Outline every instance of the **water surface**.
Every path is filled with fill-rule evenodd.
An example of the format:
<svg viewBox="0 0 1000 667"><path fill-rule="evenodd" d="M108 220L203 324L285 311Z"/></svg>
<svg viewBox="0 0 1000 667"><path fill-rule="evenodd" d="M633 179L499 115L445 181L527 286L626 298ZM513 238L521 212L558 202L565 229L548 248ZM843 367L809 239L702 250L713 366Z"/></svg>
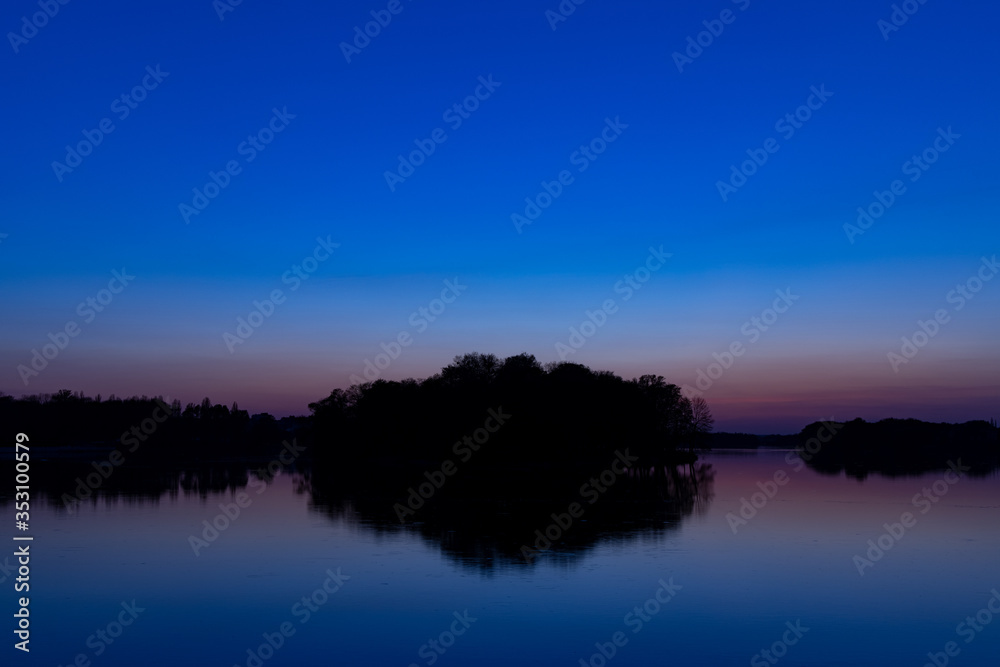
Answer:
<svg viewBox="0 0 1000 667"><path fill-rule="evenodd" d="M591 528L583 521L565 531L568 545L575 529L588 534L587 545L558 548L529 563L483 551L489 535L470 538L451 526L396 528L341 499L333 508L302 473L284 472L269 483L226 481L213 492L190 482L153 500L138 493L82 505L72 514L52 503L33 507L31 664L69 665L82 653L94 665L569 665L762 664L771 664L759 652L774 649L773 661L789 665L922 665L953 640L953 665L996 665L1000 654L1000 615L982 611L1000 586L1000 479L995 475L943 483L943 470L909 478L822 476L779 451L745 454L719 452L703 457L712 473L684 509L616 528ZM190 540L243 492L250 502L197 556ZM882 537L892 547L860 574L857 560L907 511L915 520L898 538ZM760 490L758 482L773 494L745 524L735 522L743 500ZM118 632L115 623L134 599L136 619L107 644L95 632ZM281 648L263 651L263 662L247 655L265 642L265 633ZM788 477L785 485L767 485L780 470ZM939 500L912 502L925 488ZM978 631L962 623L979 613ZM283 622L295 633L277 640ZM308 613L301 598L314 596Z"/></svg>

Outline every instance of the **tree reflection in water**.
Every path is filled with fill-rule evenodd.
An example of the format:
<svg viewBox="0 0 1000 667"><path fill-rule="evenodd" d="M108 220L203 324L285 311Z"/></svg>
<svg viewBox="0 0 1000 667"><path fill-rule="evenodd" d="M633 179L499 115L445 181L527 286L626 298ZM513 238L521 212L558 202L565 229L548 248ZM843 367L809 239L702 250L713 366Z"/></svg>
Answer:
<svg viewBox="0 0 1000 667"><path fill-rule="evenodd" d="M574 477L568 486L566 472L548 478L523 470L506 485L489 484L486 480L473 481L451 493L433 496L401 523L396 504L405 500L383 492L387 484L372 485L371 479L387 479L373 469L353 475L304 474L300 491L311 494L310 507L330 518L382 534L411 533L440 548L443 554L457 564L486 571L526 565L541 561L569 562L600 544L641 539L659 539L678 527L685 518L706 511L713 497L714 471L710 463L681 464L630 468L601 494L582 497L577 489L591 477ZM548 529L552 547L542 550L535 557L531 550L544 546ZM568 511L572 503L579 503L582 512L574 519ZM477 494L476 488L489 489Z"/></svg>

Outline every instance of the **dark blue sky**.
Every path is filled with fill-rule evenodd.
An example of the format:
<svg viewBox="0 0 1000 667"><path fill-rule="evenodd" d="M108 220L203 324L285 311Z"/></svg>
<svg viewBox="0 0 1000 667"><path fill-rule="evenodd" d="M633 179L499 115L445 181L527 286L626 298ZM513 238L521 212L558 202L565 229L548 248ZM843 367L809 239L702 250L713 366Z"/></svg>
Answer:
<svg viewBox="0 0 1000 667"><path fill-rule="evenodd" d="M959 420L995 416L999 283L988 283L959 310L947 297L997 251L996 199L997 9L991 4L929 0L885 39L877 23L893 14L891 3L693 2L585 2L553 30L546 15L556 1L491 4L408 2L348 64L340 47L389 2L275 3L246 0L220 18L215 3L204 2L67 3L26 41L8 36L1 81L8 95L3 170L1 391L16 394L71 388L94 393L171 393L187 403L203 396L284 415L344 385L402 332L414 338L381 377L426 376L463 351L530 352L549 362L593 310L612 298L619 308L568 359L626 375L653 372L686 386L736 341L748 348L704 393L723 428L790 430L816 418L912 416ZM917 355L894 367L888 355L940 308L950 317ZM388 186L384 175L439 127L447 137L404 182ZM533 223L517 230L511 218L566 169L573 179ZM277 288L286 298L251 336L228 346L224 336ZM614 286L646 261L651 246L673 254L628 301ZM237 172L204 210L186 220L179 209L232 160ZM137 277L90 320L77 309L124 267ZM862 235L843 229L898 179L906 189ZM456 278L468 288L423 330L409 319ZM35 375L19 370L71 320L82 330ZM788 288L801 298L755 339L742 328ZM58 163L107 117L115 128L69 173ZM718 183L748 158L748 150L768 158L736 191L720 196ZM317 249L317 237L340 245L298 283L286 273ZM498 83L457 126L444 112L476 92L481 77ZM680 73L673 58L707 26L721 31ZM39 4L17 0L0 17L5 32L19 33ZM272 121L275 109L293 116L261 151L243 144ZM608 119L619 122L617 138L592 160L573 153L600 136ZM776 123L811 100L814 108L792 133ZM125 118L123 100L144 78L150 88ZM905 164L930 147L937 160L925 170ZM812 89L833 93L821 104Z"/></svg>

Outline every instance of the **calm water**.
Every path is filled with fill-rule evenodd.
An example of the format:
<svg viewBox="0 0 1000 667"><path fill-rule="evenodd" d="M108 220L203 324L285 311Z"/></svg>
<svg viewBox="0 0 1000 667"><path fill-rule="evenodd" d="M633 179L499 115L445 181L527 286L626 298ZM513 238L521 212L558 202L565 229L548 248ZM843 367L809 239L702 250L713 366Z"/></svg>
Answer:
<svg viewBox="0 0 1000 667"><path fill-rule="evenodd" d="M196 557L189 541L234 493L166 493L157 501L132 499L82 506L74 515L36 502L33 513L31 665L69 665L81 654L94 665L546 665L605 664L596 644L604 644L608 665L922 665L953 641L952 665L1000 665L1000 613L983 612L1000 582L1000 480L996 475L937 483L938 502L911 500L943 476L942 472L898 479L827 477L786 462L784 451L739 455L719 452L706 457L716 476L689 508L659 528L599 534L588 548L542 557L530 565L509 560L477 565L475 554L448 548L462 537L444 530L438 540L416 530L387 531L349 509L332 514L314 500L302 477L290 472L243 489L252 503ZM779 470L789 479L734 535L728 516ZM855 560L906 511L916 518L899 538L882 537L892 547L860 575ZM328 573L343 575L339 591L322 592ZM252 659L268 633L279 648ZM290 636L276 639L283 623ZM300 601L313 595L311 611Z"/></svg>

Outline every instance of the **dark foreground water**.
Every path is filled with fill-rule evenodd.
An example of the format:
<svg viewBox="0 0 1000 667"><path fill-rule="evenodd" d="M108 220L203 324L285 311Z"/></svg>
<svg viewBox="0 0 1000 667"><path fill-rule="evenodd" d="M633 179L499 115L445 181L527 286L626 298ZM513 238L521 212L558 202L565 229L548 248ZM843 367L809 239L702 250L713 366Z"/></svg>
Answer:
<svg viewBox="0 0 1000 667"><path fill-rule="evenodd" d="M205 537L203 520L214 521L235 493L166 493L157 502L132 496L81 507L74 513L35 501L32 509L30 657L13 649L13 620L6 612L4 664L125 666L230 665L612 665L999 665L1000 657L1000 477L958 479L941 471L907 478L821 476L779 451L741 455L720 452L704 457L714 471L685 510L655 526L596 533L587 548L542 555L531 564L480 554L482 541L457 549L455 531L388 530L348 507L332 512L316 499L301 474L282 473L269 486L256 479L243 491L245 507L210 543L192 546L191 535ZM14 611L13 574L2 573L5 607ZM740 516L741 497L760 506ZM13 504L4 505L5 524L13 525ZM583 519L565 531L588 530Z"/></svg>

